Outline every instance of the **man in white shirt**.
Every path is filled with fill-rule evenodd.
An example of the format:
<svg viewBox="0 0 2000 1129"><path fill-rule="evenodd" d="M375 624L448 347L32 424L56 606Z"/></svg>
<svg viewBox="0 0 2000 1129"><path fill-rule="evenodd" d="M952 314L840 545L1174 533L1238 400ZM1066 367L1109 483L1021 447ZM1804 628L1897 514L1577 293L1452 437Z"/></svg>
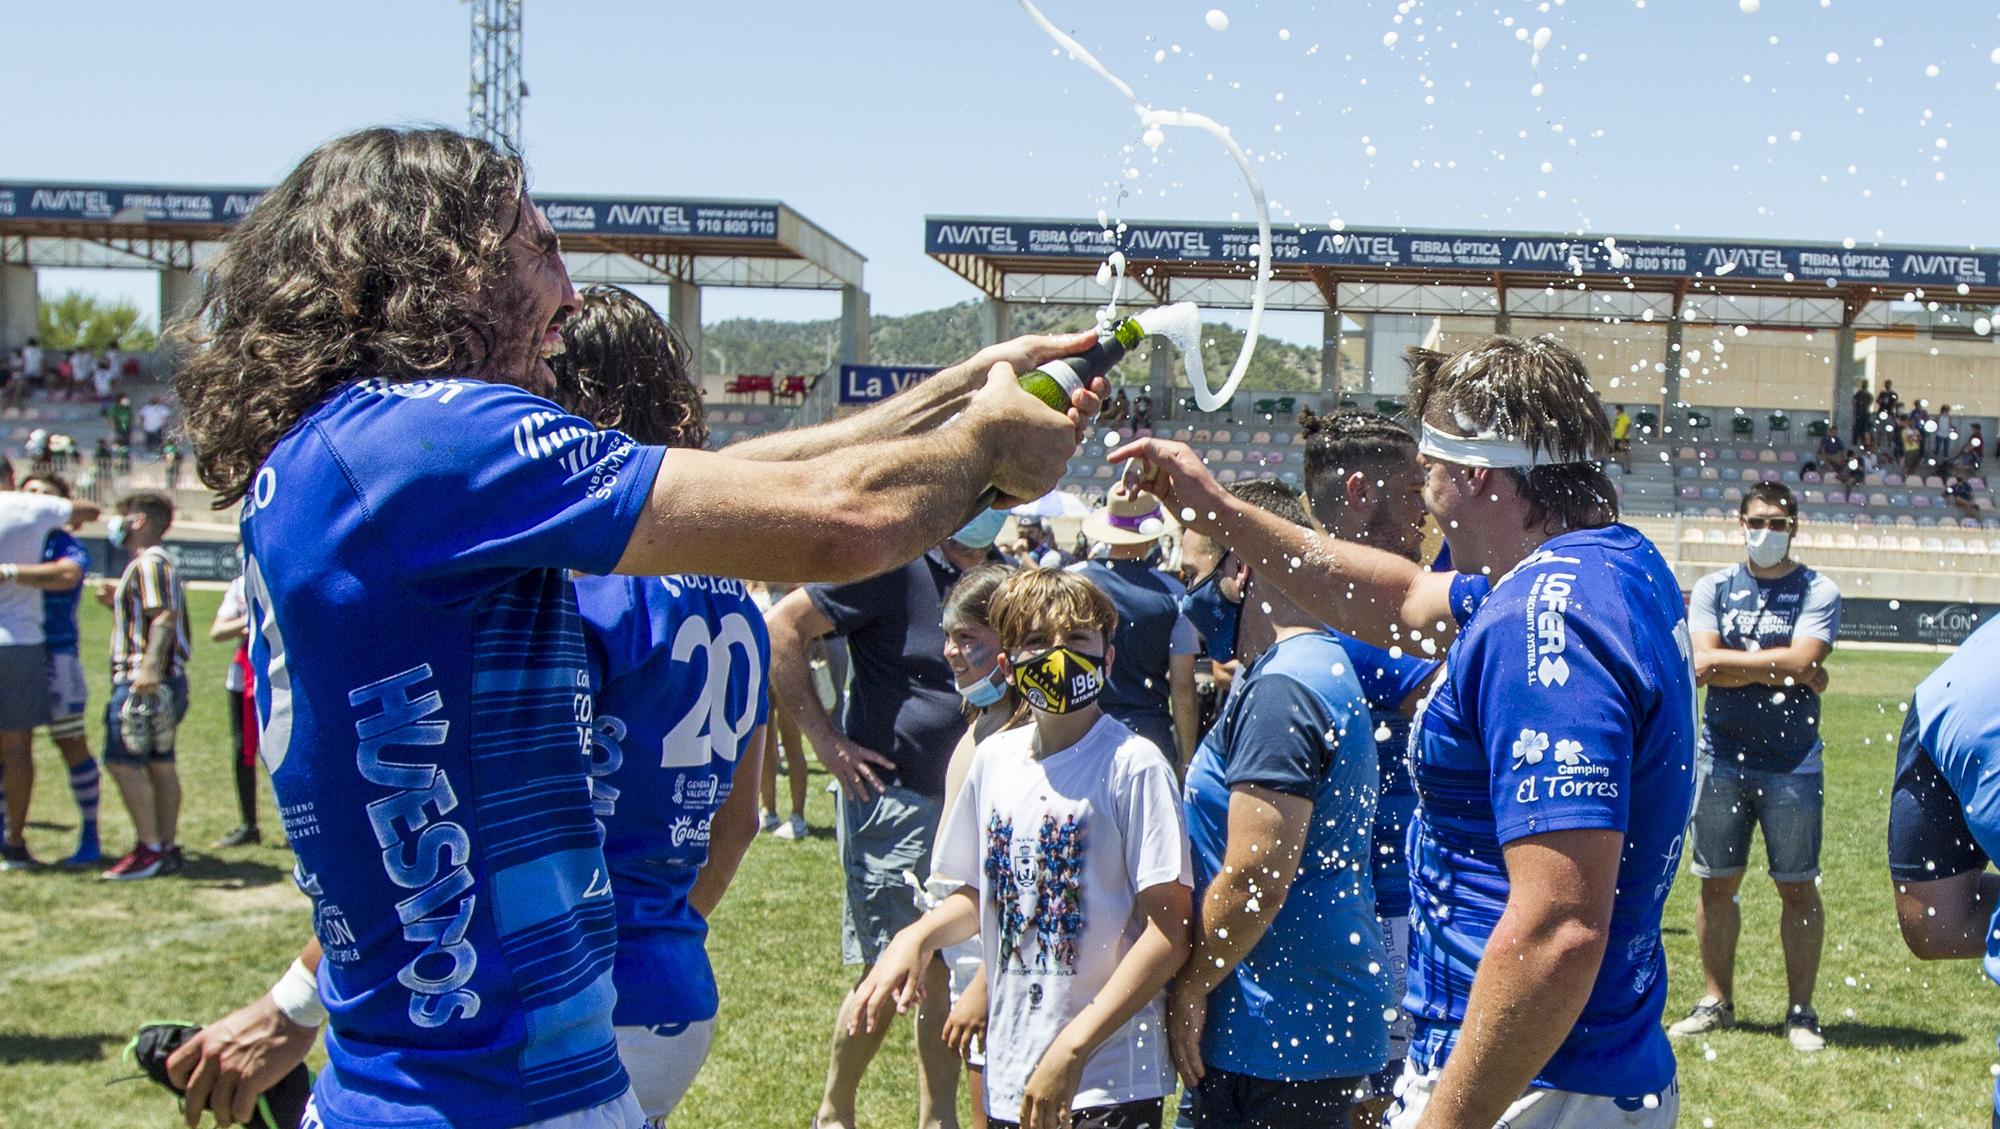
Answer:
<svg viewBox="0 0 2000 1129"><path fill-rule="evenodd" d="M158 454L162 448L165 430L172 415L172 409L158 398L154 398L138 410L138 417L144 437L145 448L148 452Z"/></svg>
<svg viewBox="0 0 2000 1129"><path fill-rule="evenodd" d="M23 363L23 378L30 387L40 387L44 377L45 354L37 339L30 337L22 349Z"/></svg>
<svg viewBox="0 0 2000 1129"><path fill-rule="evenodd" d="M43 549L49 533L73 520L92 521L100 510L92 503L16 491L13 467L0 458L0 789L5 789L5 843L0 849L0 870L30 869L38 865L26 846L24 838L33 786L32 730L51 720L42 592L21 581L32 576L32 570L50 567L42 563Z"/></svg>

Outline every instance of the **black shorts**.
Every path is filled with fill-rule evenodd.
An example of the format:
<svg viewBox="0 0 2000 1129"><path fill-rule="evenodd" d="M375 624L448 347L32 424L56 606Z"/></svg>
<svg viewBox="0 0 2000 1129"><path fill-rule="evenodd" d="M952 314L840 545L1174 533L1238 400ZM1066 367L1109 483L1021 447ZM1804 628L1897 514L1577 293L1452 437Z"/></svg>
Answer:
<svg viewBox="0 0 2000 1129"><path fill-rule="evenodd" d="M1071 1129L1160 1129L1163 1110L1163 1099L1148 1099L1107 1106L1094 1107L1072 1111ZM1019 1122L990 1119L988 1123L994 1129L1019 1129Z"/></svg>
<svg viewBox="0 0 2000 1129"><path fill-rule="evenodd" d="M1193 1096L1193 1124L1198 1129L1347 1129L1358 1091L1367 1079L1355 1077L1286 1081L1260 1078L1207 1066Z"/></svg>

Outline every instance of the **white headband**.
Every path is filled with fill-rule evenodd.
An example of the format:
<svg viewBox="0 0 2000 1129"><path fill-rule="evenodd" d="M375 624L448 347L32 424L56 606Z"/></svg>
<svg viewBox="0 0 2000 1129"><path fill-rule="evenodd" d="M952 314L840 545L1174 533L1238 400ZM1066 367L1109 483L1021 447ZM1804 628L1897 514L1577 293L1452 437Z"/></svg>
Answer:
<svg viewBox="0 0 2000 1129"><path fill-rule="evenodd" d="M1470 436L1460 436L1443 433L1425 422L1421 428L1419 451L1422 455L1463 466L1486 468L1530 468L1535 466L1560 465L1572 462L1551 452L1539 453L1523 442L1502 437L1490 429Z"/></svg>

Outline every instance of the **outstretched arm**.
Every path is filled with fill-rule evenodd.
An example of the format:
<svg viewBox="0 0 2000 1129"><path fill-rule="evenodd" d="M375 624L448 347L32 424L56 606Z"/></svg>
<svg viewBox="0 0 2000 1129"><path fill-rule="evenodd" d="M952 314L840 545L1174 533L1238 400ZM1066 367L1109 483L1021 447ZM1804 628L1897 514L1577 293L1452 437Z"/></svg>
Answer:
<svg viewBox="0 0 2000 1129"><path fill-rule="evenodd" d="M967 408L993 365L1005 362L1017 372L1028 371L1050 360L1087 350L1096 339L1089 331L1074 334L1026 336L985 348L968 360L937 373L913 387L852 416L809 427L784 430L738 442L724 449L723 453L739 459L785 462L814 458L840 450L935 428ZM1101 397L1103 388L1093 390Z"/></svg>
<svg viewBox="0 0 2000 1129"><path fill-rule="evenodd" d="M1186 525L1216 539L1245 558L1301 608L1359 638L1382 646L1407 645L1416 637L1430 636L1441 648L1457 633L1450 607L1451 573L1434 573L1403 557L1361 544L1335 540L1235 498L1222 487L1192 449L1178 442L1144 438L1119 448L1108 457L1114 462L1139 461L1143 467L1141 488L1155 494Z"/></svg>

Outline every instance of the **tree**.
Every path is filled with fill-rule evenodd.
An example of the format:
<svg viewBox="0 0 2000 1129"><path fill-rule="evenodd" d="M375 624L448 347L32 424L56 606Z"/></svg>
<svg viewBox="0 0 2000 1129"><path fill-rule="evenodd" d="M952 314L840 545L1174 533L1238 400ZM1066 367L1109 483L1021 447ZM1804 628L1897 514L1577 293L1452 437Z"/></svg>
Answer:
<svg viewBox="0 0 2000 1129"><path fill-rule="evenodd" d="M125 352L150 352L158 345L158 336L154 329L143 322L136 307L125 301L112 302L71 289L54 300L42 300L38 312L38 337L45 348L62 351L80 348L94 352L109 348L115 341Z"/></svg>

